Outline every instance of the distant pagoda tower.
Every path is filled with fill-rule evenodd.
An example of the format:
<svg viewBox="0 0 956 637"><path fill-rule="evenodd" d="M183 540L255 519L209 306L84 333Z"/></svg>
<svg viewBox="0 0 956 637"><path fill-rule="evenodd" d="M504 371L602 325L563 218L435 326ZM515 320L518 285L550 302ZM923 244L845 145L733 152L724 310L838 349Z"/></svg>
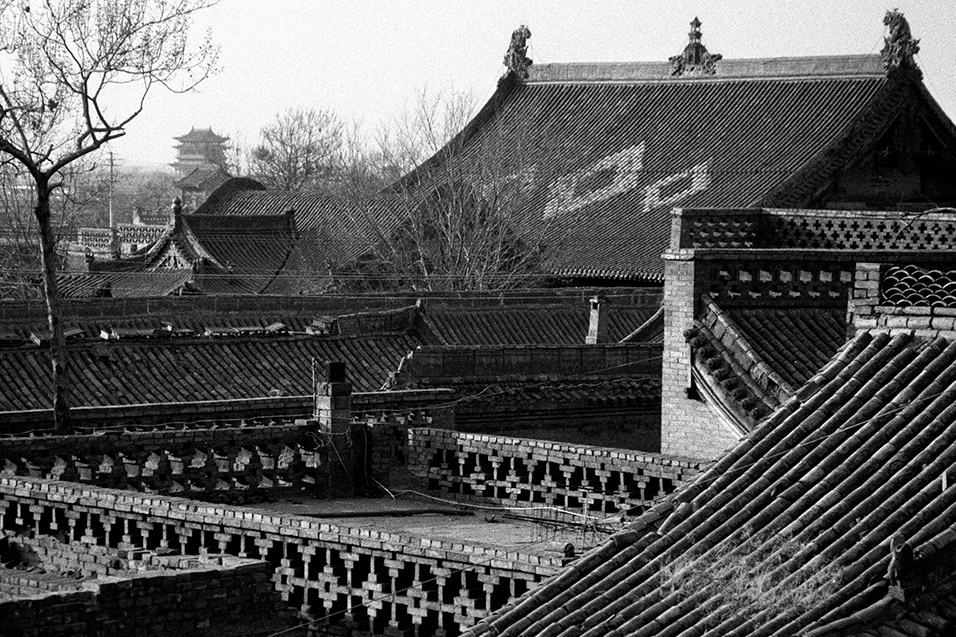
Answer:
<svg viewBox="0 0 956 637"><path fill-rule="evenodd" d="M207 169L223 168L226 164L225 151L225 144L229 138L221 136L213 132L211 128L200 129L192 128L188 134L174 138L180 143L176 146L177 154L177 161L171 165L177 171L177 179L182 179L198 168Z"/></svg>
<svg viewBox="0 0 956 637"><path fill-rule="evenodd" d="M210 193L231 177L226 168L225 145L229 138L214 133L211 128L200 129L192 128L188 134L174 138L180 143L176 146L177 154L177 161L171 165L177 172L173 186L180 191L180 196L184 209L195 210Z"/></svg>

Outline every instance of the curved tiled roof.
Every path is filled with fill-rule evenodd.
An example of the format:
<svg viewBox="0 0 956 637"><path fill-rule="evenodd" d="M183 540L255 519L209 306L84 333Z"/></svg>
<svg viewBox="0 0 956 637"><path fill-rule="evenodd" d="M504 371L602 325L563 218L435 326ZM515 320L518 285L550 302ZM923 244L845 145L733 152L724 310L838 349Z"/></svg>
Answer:
<svg viewBox="0 0 956 637"><path fill-rule="evenodd" d="M743 431L749 431L762 418L788 398L823 366L846 340L846 310L842 307L805 308L801 307L756 308L750 309L735 307L723 309L705 295L701 318L695 321L695 327L686 334L694 353L694 373L703 385L702 390L725 408Z"/></svg>
<svg viewBox="0 0 956 637"><path fill-rule="evenodd" d="M89 274L74 274L62 278L64 286L62 293L65 297L101 295L109 282L111 296L158 296L176 293L233 294L298 294L309 286L298 245L293 214L288 211L279 216L265 215L254 216L190 214L180 215L158 240L129 257L91 263Z"/></svg>
<svg viewBox="0 0 956 637"><path fill-rule="evenodd" d="M379 389L402 358L421 343L416 337L403 335L372 337L321 337L281 335L266 337L193 338L107 342L77 342L69 347L73 406L95 406L179 402L268 397L278 391L283 395L312 395L313 361L344 361L355 391L374 391ZM0 411L47 409L52 403L51 367L47 347L0 348Z"/></svg>
<svg viewBox="0 0 956 637"><path fill-rule="evenodd" d="M956 463L956 341L864 332L853 338L804 386L716 464L668 503L658 506L548 582L476 626L465 635L631 636L653 637L666 635L763 636L866 634L873 621L883 621L889 629L905 615L930 622L938 599L951 599L952 587L947 584L956 554L956 493L951 476ZM904 551L890 568L890 538L913 549L912 560ZM942 636L950 633L936 625L909 634Z"/></svg>
<svg viewBox="0 0 956 637"><path fill-rule="evenodd" d="M671 77L668 64L534 65L527 81L508 75L487 105L455 140L403 180L406 185L428 179L429 170L438 175L450 152L479 165L489 148L503 147L504 164L520 166L512 176L528 186L529 194L522 213L530 226L544 232L550 272L580 277L661 279L663 267L660 256L667 246L671 208L752 206L771 201L778 205L797 206L811 204L824 186L878 140L899 114L903 105L927 100L920 84L886 76L876 55L812 58L721 61L715 76Z"/></svg>

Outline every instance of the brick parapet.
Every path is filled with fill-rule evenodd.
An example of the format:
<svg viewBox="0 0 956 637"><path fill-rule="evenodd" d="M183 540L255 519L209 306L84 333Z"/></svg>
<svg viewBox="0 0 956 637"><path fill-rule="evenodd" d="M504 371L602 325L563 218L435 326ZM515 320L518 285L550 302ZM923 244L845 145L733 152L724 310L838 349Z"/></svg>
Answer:
<svg viewBox="0 0 956 637"><path fill-rule="evenodd" d="M613 515L638 516L658 499L692 480L701 468L700 462L693 459L642 452L425 428L409 430L409 472L430 491L461 499L488 501L507 506L528 508L530 514L561 521L581 522L581 518L601 519Z"/></svg>
<svg viewBox="0 0 956 637"><path fill-rule="evenodd" d="M267 560L272 571L272 582L288 605L319 617L340 610L339 599L370 599L386 593L396 612L383 614L375 603L359 608L361 615L350 620L379 632L389 630L424 636L455 627L464 629L559 570L560 559L512 551L333 524L302 516L272 514L240 507L209 504L171 496L147 495L34 478L4 476L0 478L0 507L4 528L30 529L36 535L55 535L64 524L70 539L95 538L95 542L115 548L121 542L148 549L169 548L189 555L224 554ZM430 582L427 591L419 587L422 580Z"/></svg>

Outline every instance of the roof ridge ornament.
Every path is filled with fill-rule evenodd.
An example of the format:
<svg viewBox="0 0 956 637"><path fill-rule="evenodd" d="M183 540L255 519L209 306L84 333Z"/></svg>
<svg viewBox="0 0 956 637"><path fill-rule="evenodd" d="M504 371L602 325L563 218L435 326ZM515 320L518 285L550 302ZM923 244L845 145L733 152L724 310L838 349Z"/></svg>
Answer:
<svg viewBox="0 0 956 637"><path fill-rule="evenodd" d="M883 22L888 28L888 32L884 39L884 46L880 53L884 69L889 73L901 69L919 70L913 58L920 50L919 39L913 38L908 21L898 9L888 10L884 17Z"/></svg>
<svg viewBox="0 0 956 637"><path fill-rule="evenodd" d="M512 34L508 50L505 55L503 62L506 67L512 72L523 79L527 79L528 75L528 67L532 65L533 61L527 57L527 39L531 37L531 30L525 25L520 25L518 29L514 30Z"/></svg>
<svg viewBox="0 0 956 637"><path fill-rule="evenodd" d="M716 75L716 62L722 59L722 54L710 54L701 41L702 34L700 29L701 21L696 17L690 22L691 30L688 35L689 41L681 54L668 58L671 65L671 75L677 76L692 75Z"/></svg>

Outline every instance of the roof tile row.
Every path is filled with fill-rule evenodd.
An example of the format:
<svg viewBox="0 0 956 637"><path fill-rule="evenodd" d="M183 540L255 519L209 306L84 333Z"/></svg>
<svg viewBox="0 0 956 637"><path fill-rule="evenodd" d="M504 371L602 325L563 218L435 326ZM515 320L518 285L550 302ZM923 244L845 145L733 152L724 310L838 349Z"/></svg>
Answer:
<svg viewBox="0 0 956 637"><path fill-rule="evenodd" d="M909 612L932 612L932 601L920 598L920 590L934 590L934 566L956 546L952 527L956 514L956 489L947 478L956 467L956 342L945 339L926 340L907 335L860 333L844 346L809 382L688 488L552 580L475 627L468 635L657 635L786 636L822 629L825 635L838 622L898 594L891 589L896 572ZM700 569L722 564L725 554L737 562L752 560L751 578L763 575L761 594L751 598L737 594L730 581L673 578L674 567L690 564ZM889 574L891 537L903 539L915 551L912 565ZM797 589L813 595L811 604L770 603Z"/></svg>

